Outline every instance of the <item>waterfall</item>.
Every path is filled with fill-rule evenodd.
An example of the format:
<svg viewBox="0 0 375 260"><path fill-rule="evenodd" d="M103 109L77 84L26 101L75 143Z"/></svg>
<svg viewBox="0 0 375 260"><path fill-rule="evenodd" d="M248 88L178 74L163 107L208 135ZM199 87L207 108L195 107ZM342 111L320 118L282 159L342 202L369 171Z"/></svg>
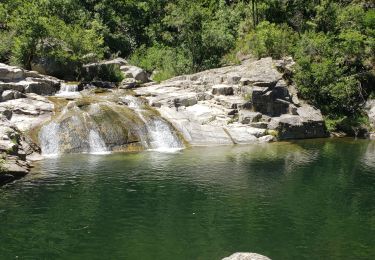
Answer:
<svg viewBox="0 0 375 260"><path fill-rule="evenodd" d="M125 149L134 150L142 148L149 150L167 152L173 152L184 148L183 144L173 128L169 123L158 115L157 112L147 108L143 100L132 95L121 98L123 104L119 104L117 98L115 102L106 100L97 102L83 99L75 101L71 101L63 108L61 113L50 122L41 128L39 135L39 139L41 146L43 155L49 156L67 153L79 153L106 154L113 150L118 151ZM62 91L66 91L65 87Z"/></svg>
<svg viewBox="0 0 375 260"><path fill-rule="evenodd" d="M96 130L92 129L91 129L89 133L89 138L90 154L108 154L109 152L105 144L105 143Z"/></svg>
<svg viewBox="0 0 375 260"><path fill-rule="evenodd" d="M78 85L76 84L70 84L62 83L60 89L60 90L57 94L56 92L56 96L65 97L79 97L80 95L79 91L78 90Z"/></svg>
<svg viewBox="0 0 375 260"><path fill-rule="evenodd" d="M128 107L132 109L137 113L139 117L145 124L147 132L147 137L148 141L144 145L150 150L164 152L172 152L180 150L184 148L182 143L169 124L165 120L160 117L154 116L147 116L146 110L142 108L144 104L140 99L133 96L128 95L121 98L124 103L128 105Z"/></svg>
<svg viewBox="0 0 375 260"><path fill-rule="evenodd" d="M42 150L42 154L46 156L57 156L59 153L59 124L52 122L51 123L42 127L40 133L39 132L40 145Z"/></svg>
<svg viewBox="0 0 375 260"><path fill-rule="evenodd" d="M159 151L164 152L170 152L177 151L183 149L183 145L177 136L173 133L171 128L168 123L158 117L157 119L152 119L145 121L151 141L150 142L151 146L151 150Z"/></svg>

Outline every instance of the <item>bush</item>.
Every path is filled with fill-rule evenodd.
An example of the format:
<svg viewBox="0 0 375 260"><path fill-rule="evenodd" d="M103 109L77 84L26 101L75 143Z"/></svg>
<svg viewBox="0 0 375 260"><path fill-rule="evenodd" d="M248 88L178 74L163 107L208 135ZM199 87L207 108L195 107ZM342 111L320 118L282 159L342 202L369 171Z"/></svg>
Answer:
<svg viewBox="0 0 375 260"><path fill-rule="evenodd" d="M272 23L266 22L261 22L256 28L256 30L254 30L249 33L242 39L237 43L237 48L236 53L238 49L245 54L252 54L258 58L266 57L270 56L277 59L289 55L293 53L293 47L298 38L297 37L296 33L294 33L292 29L285 24L277 25Z"/></svg>
<svg viewBox="0 0 375 260"><path fill-rule="evenodd" d="M135 52L130 59L130 63L140 67L151 73L154 72L154 81L160 81L165 80L174 76L191 72L193 69L192 61L182 50L161 45L157 44L149 48L142 46L138 49Z"/></svg>

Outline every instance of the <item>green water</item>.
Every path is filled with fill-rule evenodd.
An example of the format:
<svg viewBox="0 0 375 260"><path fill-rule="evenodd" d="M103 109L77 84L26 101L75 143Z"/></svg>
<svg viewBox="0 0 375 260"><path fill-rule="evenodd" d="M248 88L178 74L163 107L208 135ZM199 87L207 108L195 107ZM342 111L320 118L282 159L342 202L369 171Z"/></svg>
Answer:
<svg viewBox="0 0 375 260"><path fill-rule="evenodd" d="M135 154L91 155L73 155L41 161L34 170L34 174L0 189L0 259L100 259L219 259L238 251L247 251L260 253L276 259L375 259L375 142L345 139L341 140L314 140L290 143L244 146L199 148L190 149L174 154L147 152Z"/></svg>

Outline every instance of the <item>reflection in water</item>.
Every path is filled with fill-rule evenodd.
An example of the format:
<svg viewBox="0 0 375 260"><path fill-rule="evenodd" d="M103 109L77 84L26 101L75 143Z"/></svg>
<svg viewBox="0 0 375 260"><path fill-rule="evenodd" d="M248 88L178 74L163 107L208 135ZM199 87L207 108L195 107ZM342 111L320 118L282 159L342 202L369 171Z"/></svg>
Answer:
<svg viewBox="0 0 375 260"><path fill-rule="evenodd" d="M362 160L361 160L365 167L368 167L368 169L375 169L375 141L371 142L369 142L366 149L365 154L364 152L363 156Z"/></svg>
<svg viewBox="0 0 375 260"><path fill-rule="evenodd" d="M9 259L14 257L40 259L218 259L237 251L255 251L269 256L273 259L375 259L374 240L371 231L375 209L374 196L375 174L373 142L343 140L312 140L264 145L201 148L188 149L174 154L149 152L129 154L91 155L69 155L58 158L49 158L40 162L34 170L35 174L0 189L0 216L6 225L0 225L0 258Z"/></svg>

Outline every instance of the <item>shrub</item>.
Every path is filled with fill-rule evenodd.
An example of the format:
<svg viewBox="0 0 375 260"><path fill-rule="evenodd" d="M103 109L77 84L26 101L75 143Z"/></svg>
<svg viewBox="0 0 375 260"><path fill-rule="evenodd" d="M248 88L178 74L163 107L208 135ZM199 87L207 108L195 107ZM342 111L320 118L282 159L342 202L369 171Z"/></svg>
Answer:
<svg viewBox="0 0 375 260"><path fill-rule="evenodd" d="M243 54L252 54L258 58L270 56L277 59L289 55L293 52L293 47L298 38L296 34L292 30L292 29L285 24L277 25L272 23L266 22L261 22L256 28L256 30L254 30L249 33L242 39L237 43L237 48L236 53L239 49Z"/></svg>
<svg viewBox="0 0 375 260"><path fill-rule="evenodd" d="M161 45L157 44L149 48L142 46L134 52L129 62L144 69L149 72L155 72L154 76L154 80L161 81L172 77L177 75L189 73L193 70L192 65L192 61L182 50Z"/></svg>

